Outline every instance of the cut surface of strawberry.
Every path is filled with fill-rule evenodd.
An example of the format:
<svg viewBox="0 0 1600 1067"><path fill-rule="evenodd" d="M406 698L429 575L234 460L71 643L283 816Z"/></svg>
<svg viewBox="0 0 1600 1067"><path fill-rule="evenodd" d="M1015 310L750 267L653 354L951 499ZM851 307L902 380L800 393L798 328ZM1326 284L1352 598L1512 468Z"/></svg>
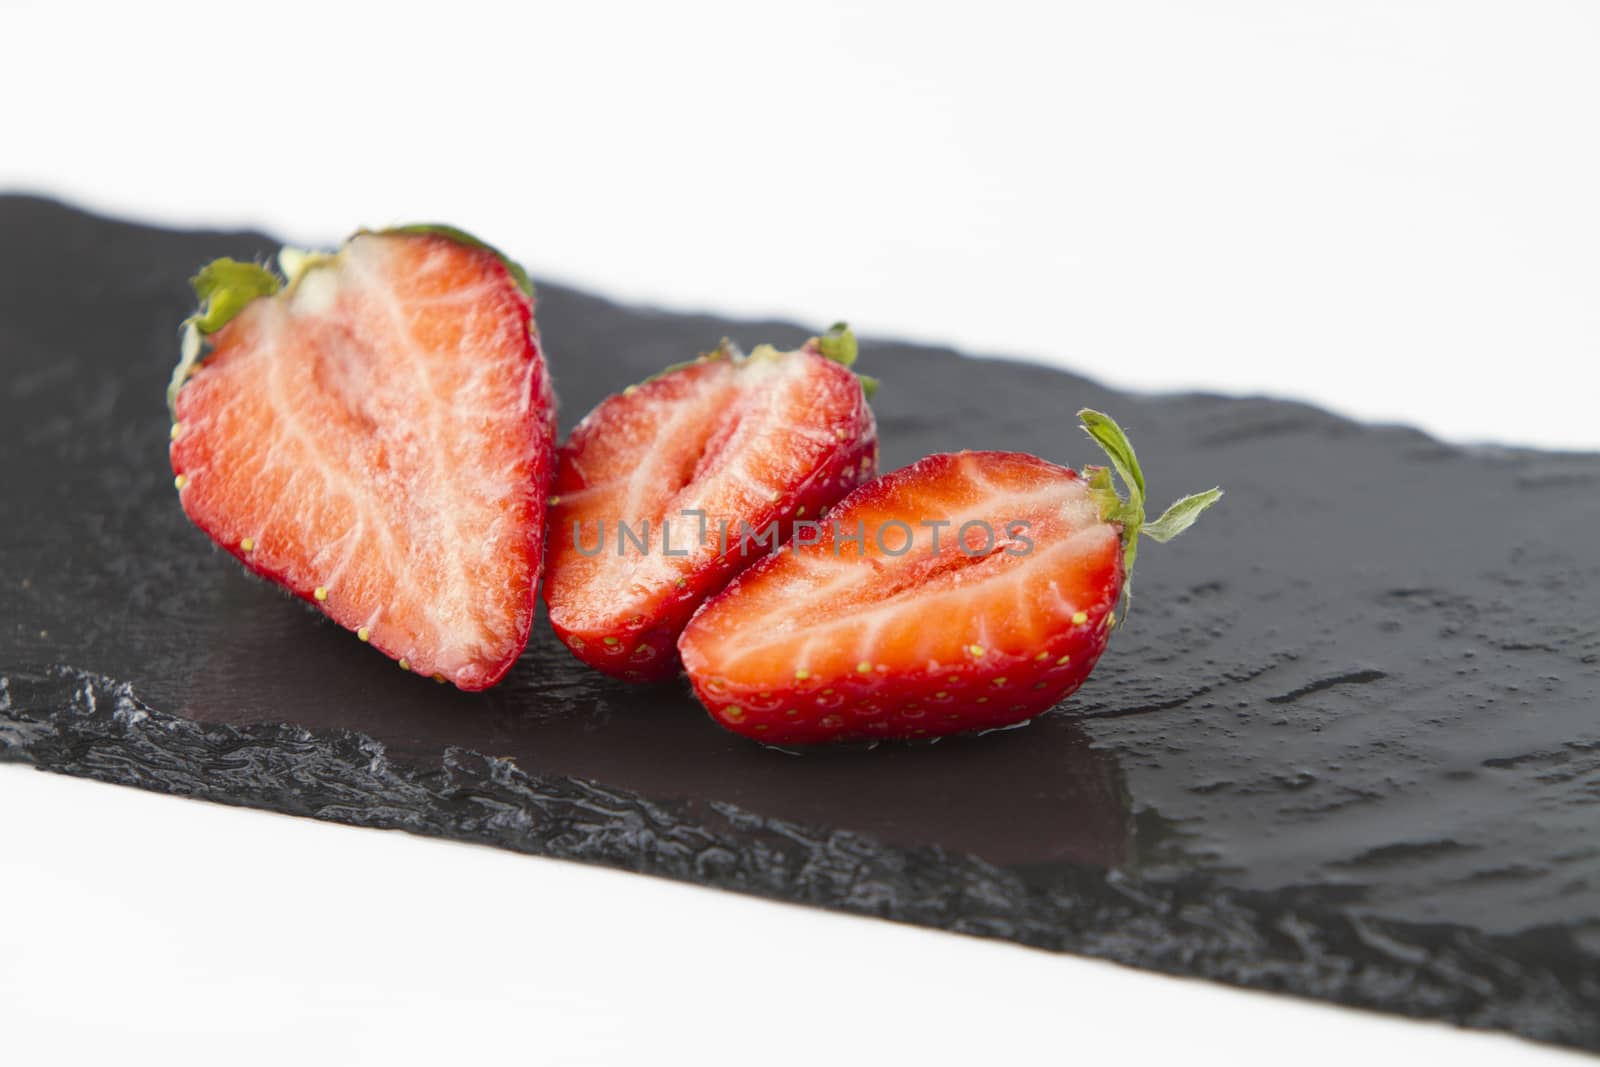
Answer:
<svg viewBox="0 0 1600 1067"><path fill-rule="evenodd" d="M170 456L183 509L193 522L250 570L284 587L408 669L475 691L501 679L524 649L533 617L554 448L554 398L534 324L532 289L521 269L474 239L444 226L359 233L330 256L286 250L279 257L286 279L258 265L221 260L204 268L194 281L203 306L186 326L185 351L169 395L174 415Z"/></svg>
<svg viewBox="0 0 1600 1067"><path fill-rule="evenodd" d="M695 609L740 570L759 559L876 472L877 432L861 379L847 368L855 356L855 340L843 325L789 353L763 345L745 357L726 342L718 350L606 399L582 420L559 451L545 593L553 629L579 660L632 682L668 679L679 669L675 640Z"/></svg>
<svg viewBox="0 0 1600 1067"><path fill-rule="evenodd" d="M1121 430L1108 417L1084 411L1085 427L1106 448L1129 490L1124 499L1103 467L1077 472L1022 453L976 452L934 455L862 486L831 511L820 541L758 561L702 607L681 635L680 654L696 693L718 724L773 745L932 736L1004 727L1034 717L1079 687L1104 652L1141 533L1169 540L1221 494L1215 490L1184 499L1153 523L1143 522L1143 476Z"/></svg>

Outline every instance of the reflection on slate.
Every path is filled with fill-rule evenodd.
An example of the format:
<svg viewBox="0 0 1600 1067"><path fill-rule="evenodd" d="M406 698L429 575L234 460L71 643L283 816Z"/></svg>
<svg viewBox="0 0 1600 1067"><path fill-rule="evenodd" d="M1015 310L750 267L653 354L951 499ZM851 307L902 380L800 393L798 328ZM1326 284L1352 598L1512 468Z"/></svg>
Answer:
<svg viewBox="0 0 1600 1067"><path fill-rule="evenodd" d="M1095 458L1071 414L1086 404L1117 414L1138 443L1157 498L1222 481L1229 498L1181 541L1141 557L1132 619L1081 693L1031 726L978 738L795 755L761 748L715 729L679 684L633 689L581 668L539 623L527 654L503 686L473 697L414 678L243 572L186 523L172 495L163 395L193 268L213 256L267 254L261 236L171 233L93 218L42 200L0 197L0 454L6 517L0 540L0 758L145 788L608 864L753 893L1600 1049L1600 500L1600 456L1446 447L1410 430L1359 426L1306 407L1273 400L1126 396L1059 371L866 340L861 367L885 382L877 398L885 469L959 447L1025 449L1074 466ZM797 343L805 330L627 309L547 284L538 311L568 425L609 391L730 336Z"/></svg>

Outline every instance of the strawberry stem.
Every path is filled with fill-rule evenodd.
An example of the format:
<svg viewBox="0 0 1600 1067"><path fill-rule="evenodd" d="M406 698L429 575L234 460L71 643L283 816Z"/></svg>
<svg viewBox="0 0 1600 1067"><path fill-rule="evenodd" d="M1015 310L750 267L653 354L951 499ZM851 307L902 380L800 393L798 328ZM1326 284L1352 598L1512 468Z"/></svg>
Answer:
<svg viewBox="0 0 1600 1067"><path fill-rule="evenodd" d="M1131 576L1141 533L1160 543L1167 542L1193 525L1199 515L1224 495L1219 487L1183 497L1171 505L1155 520L1147 522L1145 512L1146 482L1135 452L1124 430L1110 415L1086 408L1078 412L1083 428L1109 457L1112 467L1126 489L1126 494L1119 492L1112 478L1112 471L1102 467L1085 467L1091 495L1098 502L1103 520L1120 525L1124 551L1124 586L1125 606L1121 618L1127 619L1127 603L1131 603Z"/></svg>

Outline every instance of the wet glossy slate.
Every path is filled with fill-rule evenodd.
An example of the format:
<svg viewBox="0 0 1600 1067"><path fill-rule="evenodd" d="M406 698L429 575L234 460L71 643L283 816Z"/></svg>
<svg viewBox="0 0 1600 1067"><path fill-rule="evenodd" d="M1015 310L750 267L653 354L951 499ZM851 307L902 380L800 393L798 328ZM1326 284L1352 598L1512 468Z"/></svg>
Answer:
<svg viewBox="0 0 1600 1067"><path fill-rule="evenodd" d="M1094 459L1070 414L1085 403L1117 413L1133 434L1158 498L1221 481L1229 498L1179 543L1142 555L1134 615L1082 693L1026 729L932 745L794 755L759 748L715 729L680 685L633 689L582 669L539 623L526 657L500 689L470 697L412 677L244 573L185 522L172 495L162 394L189 301L184 278L206 258L269 252L261 236L171 233L93 218L45 201L0 197L0 453L6 520L0 528L0 757L102 780L613 865L744 891L1600 1049L1600 456L1447 447L1409 430L1356 425L1304 406L1264 399L1129 396L1054 370L868 340L861 367L886 382L877 399L886 470L936 449L1020 448L1075 465ZM747 343L801 340L802 329L640 311L547 284L538 310L568 425L606 393L732 334Z"/></svg>

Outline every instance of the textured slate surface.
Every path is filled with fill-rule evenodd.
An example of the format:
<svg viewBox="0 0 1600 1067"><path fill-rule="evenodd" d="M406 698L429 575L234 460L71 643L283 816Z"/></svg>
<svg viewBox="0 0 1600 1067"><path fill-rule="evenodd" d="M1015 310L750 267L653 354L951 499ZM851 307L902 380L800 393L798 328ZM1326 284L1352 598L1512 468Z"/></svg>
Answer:
<svg viewBox="0 0 1600 1067"><path fill-rule="evenodd" d="M1141 555L1134 617L1079 695L1029 727L974 739L797 755L763 749L717 730L679 684L633 689L582 669L539 623L526 656L501 688L472 697L412 677L241 571L184 521L172 493L162 395L194 266L216 255L266 254L274 245L258 235L177 234L93 218L42 200L0 197L0 757L70 774L345 822L472 840L1254 986L1600 1048L1600 456L1447 447L1406 429L1366 427L1279 400L1127 396L1059 371L867 340L861 368L886 382L877 400L886 470L938 449L1014 447L1076 465L1093 459L1070 414L1085 403L1115 413L1131 430L1159 499L1221 481L1229 498L1179 543ZM640 311L546 284L538 313L568 425L605 394L729 335L795 343L806 330Z"/></svg>

